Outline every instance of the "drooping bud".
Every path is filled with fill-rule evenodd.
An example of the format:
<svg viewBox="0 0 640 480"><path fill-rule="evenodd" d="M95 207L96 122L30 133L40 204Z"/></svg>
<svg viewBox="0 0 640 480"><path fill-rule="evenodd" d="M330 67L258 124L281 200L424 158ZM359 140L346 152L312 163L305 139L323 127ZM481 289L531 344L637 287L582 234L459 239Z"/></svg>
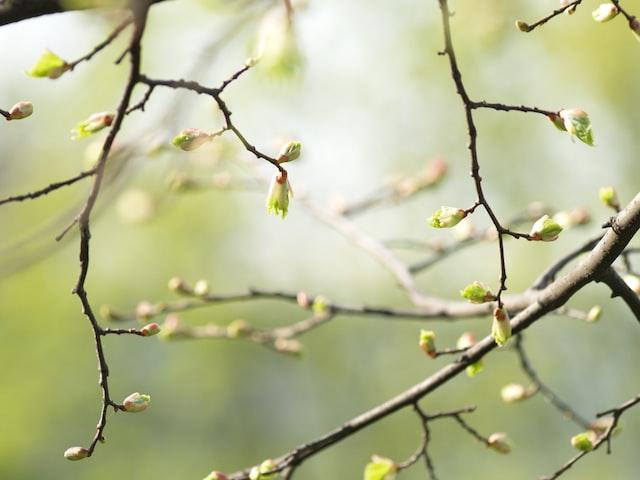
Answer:
<svg viewBox="0 0 640 480"><path fill-rule="evenodd" d="M525 22L520 20L516 20L515 24L518 30L519 30L522 32L528 32L532 29L531 28L528 23Z"/></svg>
<svg viewBox="0 0 640 480"><path fill-rule="evenodd" d="M453 227L459 223L467 215L465 211L459 208L442 206L430 217L428 221L431 226L435 228L448 228Z"/></svg>
<svg viewBox="0 0 640 480"><path fill-rule="evenodd" d="M219 471L213 471L202 480L228 480L228 477L223 473Z"/></svg>
<svg viewBox="0 0 640 480"><path fill-rule="evenodd" d="M149 395L135 392L124 399L122 404L124 411L133 413L140 412L145 410L149 407L151 399Z"/></svg>
<svg viewBox="0 0 640 480"><path fill-rule="evenodd" d="M456 343L456 349L466 349L471 347L477 343L477 340L474 334L470 332L464 332L458 339ZM479 373L483 368L483 364L482 360L478 360L478 361L466 367L467 376L472 377Z"/></svg>
<svg viewBox="0 0 640 480"><path fill-rule="evenodd" d="M598 305L594 305L588 312L585 320L588 322L596 322L600 317L602 313L602 307Z"/></svg>
<svg viewBox="0 0 640 480"><path fill-rule="evenodd" d="M560 111L559 114L563 121L565 127L569 134L576 137L584 143L590 146L594 145L592 126L587 113L580 109L575 108L573 109L568 109Z"/></svg>
<svg viewBox="0 0 640 480"><path fill-rule="evenodd" d="M8 112L9 116L6 120L16 120L23 119L30 116L33 112L33 104L28 101L20 101L11 107Z"/></svg>
<svg viewBox="0 0 640 480"><path fill-rule="evenodd" d="M617 196L616 190L611 186L607 186L599 188L599 198L604 205L615 209L619 209L619 202Z"/></svg>
<svg viewBox="0 0 640 480"><path fill-rule="evenodd" d="M566 131L566 129L564 125L564 122L560 115L555 113L552 113L548 115L549 119L558 130L562 131Z"/></svg>
<svg viewBox="0 0 640 480"><path fill-rule="evenodd" d="M511 451L511 447L507 437L506 433L501 432L497 432L492 434L488 437L488 447L500 453L507 454Z"/></svg>
<svg viewBox="0 0 640 480"><path fill-rule="evenodd" d="M111 125L115 116L114 112L102 112L93 114L85 120L77 124L77 125L71 132L72 136L72 140L76 140L84 138L98 132L106 127Z"/></svg>
<svg viewBox="0 0 640 480"><path fill-rule="evenodd" d="M277 172L272 179L268 195L266 201L266 207L268 212L277 216L280 215L283 220L286 216L288 211L289 201L292 195L288 178L287 171Z"/></svg>
<svg viewBox="0 0 640 480"><path fill-rule="evenodd" d="M159 325L157 323L153 322L146 325L140 329L142 336L148 337L153 336L161 332Z"/></svg>
<svg viewBox="0 0 640 480"><path fill-rule="evenodd" d="M601 23L607 22L617 16L619 12L617 7L612 3L604 3L600 4L598 8L592 12L592 16L595 21Z"/></svg>
<svg viewBox="0 0 640 480"><path fill-rule="evenodd" d="M364 480L394 480L396 477L396 473L398 470L398 466L393 460L376 455L371 456L371 462L366 465L364 473Z"/></svg>
<svg viewBox="0 0 640 480"><path fill-rule="evenodd" d="M533 389L529 389L520 384L512 383L506 385L502 387L500 393L502 400L506 403L514 403L528 398L536 391Z"/></svg>
<svg viewBox="0 0 640 480"><path fill-rule="evenodd" d="M421 330L419 338L419 347L425 354L434 359L436 355L435 338L436 337L435 332L427 330Z"/></svg>
<svg viewBox="0 0 640 480"><path fill-rule="evenodd" d="M283 145L276 159L278 163L283 163L295 160L300 156L301 150L301 143L297 141L292 140Z"/></svg>
<svg viewBox="0 0 640 480"><path fill-rule="evenodd" d="M80 460L89 457L89 450L85 448L75 446L77 447L71 447L67 449L64 453L64 457L69 460L74 461Z"/></svg>
<svg viewBox="0 0 640 480"><path fill-rule="evenodd" d="M195 283L193 291L194 291L195 295L200 296L200 297L205 296L209 294L209 284L207 281L202 279L203 280L199 280Z"/></svg>
<svg viewBox="0 0 640 480"><path fill-rule="evenodd" d="M559 224L547 215L544 215L533 224L530 234L531 240L550 242L556 240L563 229Z"/></svg>
<svg viewBox="0 0 640 480"><path fill-rule="evenodd" d="M593 450L594 444L597 440L597 434L593 431L590 430L576 435L571 438L571 445L576 449L580 451L588 451Z"/></svg>
<svg viewBox="0 0 640 480"><path fill-rule="evenodd" d="M474 281L473 283L466 286L464 290L460 291L461 296L466 299L471 303L476 304L480 304L492 301L494 301L496 297L492 293L488 287L480 282Z"/></svg>
<svg viewBox="0 0 640 480"><path fill-rule="evenodd" d="M277 474L275 473L271 474L269 473L277 467L276 463L272 459L267 459L260 464L260 466L255 466L251 469L249 477L250 480L265 480L274 479Z"/></svg>
<svg viewBox="0 0 640 480"><path fill-rule="evenodd" d="M69 69L69 66L66 61L59 57L49 50L45 50L45 51L32 68L26 72L28 76L37 77L47 77L51 79L56 79Z"/></svg>
<svg viewBox="0 0 640 480"><path fill-rule="evenodd" d="M178 135L173 138L171 143L175 146L185 151L192 151L210 141L213 137L209 134L198 129L189 128L181 131Z"/></svg>
<svg viewBox="0 0 640 480"><path fill-rule="evenodd" d="M625 282L629 287L633 291L637 294L640 295L640 277L637 276L632 274L628 274L622 277Z"/></svg>
<svg viewBox="0 0 640 480"><path fill-rule="evenodd" d="M493 313L493 318L491 334L498 346L501 346L505 344L512 335L511 326L507 312L500 308L496 308Z"/></svg>

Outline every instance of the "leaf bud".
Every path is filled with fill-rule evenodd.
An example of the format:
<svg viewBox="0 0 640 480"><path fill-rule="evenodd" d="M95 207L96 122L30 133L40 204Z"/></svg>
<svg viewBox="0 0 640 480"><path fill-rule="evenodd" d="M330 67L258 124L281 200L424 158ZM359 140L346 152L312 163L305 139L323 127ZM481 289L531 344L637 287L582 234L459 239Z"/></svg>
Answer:
<svg viewBox="0 0 640 480"><path fill-rule="evenodd" d="M556 240L563 229L559 224L547 215L544 215L533 224L530 234L531 240L550 242Z"/></svg>
<svg viewBox="0 0 640 480"><path fill-rule="evenodd" d="M64 453L64 457L69 460L74 461L80 460L86 458L90 455L88 449L81 447L71 447L67 449Z"/></svg>
<svg viewBox="0 0 640 480"><path fill-rule="evenodd" d="M453 227L459 223L468 214L463 210L458 208L442 206L430 217L428 221L431 226L435 228L448 228Z"/></svg>
<svg viewBox="0 0 640 480"><path fill-rule="evenodd" d="M122 405L124 411L133 413L140 412L145 410L149 407L151 399L149 395L135 392L124 399Z"/></svg>

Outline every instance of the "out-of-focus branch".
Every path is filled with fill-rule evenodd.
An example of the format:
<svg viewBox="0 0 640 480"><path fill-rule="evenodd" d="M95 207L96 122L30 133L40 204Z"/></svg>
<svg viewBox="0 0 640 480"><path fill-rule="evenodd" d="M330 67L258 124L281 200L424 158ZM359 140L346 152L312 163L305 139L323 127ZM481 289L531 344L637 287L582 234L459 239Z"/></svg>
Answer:
<svg viewBox="0 0 640 480"><path fill-rule="evenodd" d="M640 322L640 296L630 288L624 280L618 274L612 266L604 271L600 279L604 283L611 289L611 298L619 297L623 300L634 315L636 319Z"/></svg>

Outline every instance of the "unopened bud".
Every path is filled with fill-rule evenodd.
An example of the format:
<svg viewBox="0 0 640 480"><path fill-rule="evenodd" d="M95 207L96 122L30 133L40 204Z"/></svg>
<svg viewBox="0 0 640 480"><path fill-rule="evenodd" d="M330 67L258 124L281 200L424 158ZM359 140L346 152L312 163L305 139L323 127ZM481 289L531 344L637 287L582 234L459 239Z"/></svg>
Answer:
<svg viewBox="0 0 640 480"><path fill-rule="evenodd" d="M51 79L55 79L61 76L63 73L69 69L68 63L49 50L45 50L45 51L32 68L26 72L28 76L37 77L46 77Z"/></svg>
<svg viewBox="0 0 640 480"><path fill-rule="evenodd" d="M474 334L470 332L464 332L458 339L456 343L456 349L467 349L471 347L477 343L477 340ZM483 369L483 364L482 360L478 360L478 361L466 367L466 372L468 377L473 377Z"/></svg>
<svg viewBox="0 0 640 480"><path fill-rule="evenodd" d="M153 336L159 333L160 333L160 328L158 324L154 322L155 323L150 323L146 325L140 329L141 334L146 337Z"/></svg>
<svg viewBox="0 0 640 480"><path fill-rule="evenodd" d="M141 319L149 318L153 316L155 312L154 305L146 301L142 301L137 304L135 311L137 317Z"/></svg>
<svg viewBox="0 0 640 480"><path fill-rule="evenodd" d="M599 198L604 205L615 209L619 208L619 202L617 196L616 190L611 186L607 186L599 188Z"/></svg>
<svg viewBox="0 0 640 480"><path fill-rule="evenodd" d="M442 206L430 217L428 221L431 226L435 228L448 228L453 227L459 223L467 215L465 211L459 208Z"/></svg>
<svg viewBox="0 0 640 480"><path fill-rule="evenodd" d="M590 214L588 210L584 208L576 208L570 212L571 222L574 225L583 225L589 223L590 219Z"/></svg>
<svg viewBox="0 0 640 480"><path fill-rule="evenodd" d="M605 434L609 428L613 427L613 417L603 417L597 419L592 422L590 426L592 431L598 436ZM612 432L612 435L618 435L622 431L622 427L616 425Z"/></svg>
<svg viewBox="0 0 640 480"><path fill-rule="evenodd" d="M33 104L28 101L20 101L11 107L8 112L9 116L6 120L16 120L23 119L30 116L33 112Z"/></svg>
<svg viewBox="0 0 640 480"><path fill-rule="evenodd" d="M245 320L241 319L236 319L229 323L226 329L228 338L237 338L245 336L251 332L251 329L249 325Z"/></svg>
<svg viewBox="0 0 640 480"><path fill-rule="evenodd" d="M617 7L612 3L604 3L600 4L598 8L592 12L592 16L595 21L601 23L607 22L615 17L619 12Z"/></svg>
<svg viewBox="0 0 640 480"><path fill-rule="evenodd" d="M208 476L203 479L204 480L228 480L228 477L223 473L219 471L212 471Z"/></svg>
<svg viewBox="0 0 640 480"><path fill-rule="evenodd" d="M185 151L191 151L203 145L212 139L211 135L198 129L189 128L181 131L178 135L173 138L171 143L175 146Z"/></svg>
<svg viewBox="0 0 640 480"><path fill-rule="evenodd" d="M496 297L493 295L488 287L480 282L476 281L471 284L467 285L464 290L460 291L461 296L466 299L471 303L476 304L480 304L492 301L494 301Z"/></svg>
<svg viewBox="0 0 640 480"><path fill-rule="evenodd" d="M122 405L125 411L134 413L144 411L149 407L151 399L149 395L143 394L137 392L130 395L124 399Z"/></svg>
<svg viewBox="0 0 640 480"><path fill-rule="evenodd" d="M502 400L506 403L513 403L529 398L535 391L531 389L528 389L520 384L512 383L506 385L502 387L500 393Z"/></svg>
<svg viewBox="0 0 640 480"><path fill-rule="evenodd" d="M205 296L209 294L209 283L205 280L199 280L195 283L194 288L193 290L196 296Z"/></svg>
<svg viewBox="0 0 640 480"><path fill-rule="evenodd" d="M571 445L576 449L580 451L588 451L592 450L597 439L597 434L593 431L590 430L571 437Z"/></svg>
<svg viewBox="0 0 640 480"><path fill-rule="evenodd" d="M182 278L178 277L172 277L168 283L168 289L173 292L183 294L192 294L193 292L189 286Z"/></svg>
<svg viewBox="0 0 640 480"><path fill-rule="evenodd" d="M518 30L519 30L522 32L528 32L532 29L531 28L528 23L525 22L520 20L516 20L515 24Z"/></svg>
<svg viewBox="0 0 640 480"><path fill-rule="evenodd" d="M596 322L600 317L602 313L602 307L598 305L594 305L588 312L586 317L586 321L589 322Z"/></svg>
<svg viewBox="0 0 640 480"><path fill-rule="evenodd" d="M493 315L492 329L491 334L498 346L501 346L505 344L512 335L511 326L507 312L500 308L495 308Z"/></svg>
<svg viewBox="0 0 640 480"><path fill-rule="evenodd" d="M302 353L302 344L298 340L279 337L274 342L274 347L278 352L291 354L298 355Z"/></svg>
<svg viewBox="0 0 640 480"><path fill-rule="evenodd" d="M547 215L544 215L533 224L530 234L532 240L543 241L547 242L556 240L563 229L559 224Z"/></svg>
<svg viewBox="0 0 640 480"><path fill-rule="evenodd" d="M258 59L254 57L248 57L245 62L245 66L249 67L250 68L254 67L258 62Z"/></svg>
<svg viewBox="0 0 640 480"><path fill-rule="evenodd" d="M637 276L632 274L628 274L623 277L623 279L628 286L633 291L637 294L640 295L640 277Z"/></svg>
<svg viewBox="0 0 640 480"><path fill-rule="evenodd" d="M273 460L269 459L262 462L259 466L255 466L251 469L249 477L250 480L265 480L274 479L277 473L270 474L269 472L273 471L277 466Z"/></svg>
<svg viewBox="0 0 640 480"><path fill-rule="evenodd" d="M301 143L297 141L290 141L283 145L278 155L277 160L278 163L283 163L295 160L300 156L301 150Z"/></svg>
<svg viewBox="0 0 640 480"><path fill-rule="evenodd" d="M297 293L296 298L297 305L304 309L309 308L310 304L310 300L308 296L305 291L301 291Z"/></svg>
<svg viewBox="0 0 640 480"><path fill-rule="evenodd" d="M494 450L500 453L507 454L511 451L511 447L507 437L506 433L501 432L497 432L492 434L488 438L488 446Z"/></svg>
<svg viewBox="0 0 640 480"><path fill-rule="evenodd" d="M568 109L560 111L559 114L563 121L566 129L569 134L576 137L584 143L590 146L594 145L592 126L588 114L580 109L575 108L573 109Z"/></svg>
<svg viewBox="0 0 640 480"><path fill-rule="evenodd" d="M85 448L81 447L69 447L64 453L64 457L69 460L74 461L80 460L89 457L89 450Z"/></svg>
<svg viewBox="0 0 640 480"><path fill-rule="evenodd" d="M553 113L552 113L548 115L549 119L558 130L562 131L566 131L566 130L563 119L561 118L559 114Z"/></svg>
<svg viewBox="0 0 640 480"><path fill-rule="evenodd" d="M419 348L426 354L430 357L434 359L436 355L435 338L436 337L435 332L426 330L421 330L419 340Z"/></svg>
<svg viewBox="0 0 640 480"><path fill-rule="evenodd" d="M93 114L85 120L77 124L77 125L71 132L72 136L72 140L76 140L84 138L98 132L111 125L115 116L114 112L101 112Z"/></svg>
<svg viewBox="0 0 640 480"><path fill-rule="evenodd" d="M292 195L288 178L287 171L277 172L272 179L266 202L267 211L277 216L280 215L284 219L288 212L289 201Z"/></svg>

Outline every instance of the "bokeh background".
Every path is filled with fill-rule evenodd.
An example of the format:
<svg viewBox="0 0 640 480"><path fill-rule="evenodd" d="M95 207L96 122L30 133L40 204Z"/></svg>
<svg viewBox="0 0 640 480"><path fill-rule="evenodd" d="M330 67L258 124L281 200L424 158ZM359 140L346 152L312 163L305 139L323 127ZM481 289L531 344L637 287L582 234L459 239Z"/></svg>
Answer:
<svg viewBox="0 0 640 480"><path fill-rule="evenodd" d="M340 317L302 338L305 354L296 359L241 341L206 340L167 342L131 337L105 339L115 399L136 391L151 393L154 405L142 415L110 415L104 444L90 460L72 464L61 456L67 446L87 444L93 435L100 402L92 333L71 290L78 271L76 232L57 244L53 239L79 208L89 185L85 182L35 201L5 205L0 210L0 479L201 479L213 468L230 472L251 465L322 434L432 374L449 359L428 360L416 345L420 327L435 328L440 346L451 345L465 329L484 337L491 326L487 317L451 323ZM258 148L275 153L283 138L300 138L304 156L289 168L293 189L320 205L363 198L395 177L416 174L435 156L445 157L450 169L440 185L398 207L376 209L357 219L358 226L381 240L453 241L452 233L430 230L424 221L439 205L471 205L475 195L470 179L463 112L443 57L440 18L436 0L309 0L295 15L295 39L305 61L283 71L251 70L225 94L237 125ZM230 136L192 154L169 149L145 156L185 126L215 130L222 122L211 101L188 93L157 89L145 113L128 117L118 145L138 152L120 169L115 168L94 215L91 264L87 286L92 303L131 311L138 302L175 299L165 286L171 276L209 280L213 292L232 292L250 286L322 294L337 302L409 306L391 276L365 253L307 214L294 199L284 222L264 212L264 191L170 191L166 180L177 172L205 179L224 172L242 180L250 156ZM515 30L515 19L536 20L558 6L555 0L452 1L454 39L465 82L473 98L554 109L578 106L591 113L597 148L575 143L540 116L478 111L479 149L486 192L501 219L509 218L536 200L561 210L584 206L592 212L592 224L567 231L553 245L507 241L510 292L523 291L549 262L598 232L601 221L611 215L596 198L599 186L615 185L623 204L639 190L638 150L640 47L622 19L596 25L589 12L600 2L588 1L571 17L563 16L529 35ZM0 28L0 103L5 109L20 99L31 99L36 109L31 119L3 124L0 130L0 196L21 193L76 174L95 158L93 140L69 141L69 129L93 112L115 109L128 69L112 65L126 44L126 35L90 62L54 81L28 78L23 74L46 47L69 60L80 57L108 33L118 19L112 13L76 12L40 18ZM554 470L574 454L568 439L581 430L537 397L516 405L503 404L498 389L508 382L527 382L508 348L487 357L484 371L474 378L458 377L421 402L427 411L478 405L467 421L482 432L507 431L514 451L506 457L487 450L449 421L434 423L431 450L440 478L534 478ZM602 304L604 317L594 324L551 315L527 331L526 340L532 360L544 380L586 417L619 404L639 392L640 332L631 314L600 285L590 285L569 302L576 309ZM153 6L144 43L144 71L154 78L190 77L214 86L243 64L271 7L281 2L178 0ZM396 414L304 463L296 475L302 479L358 479L372 452L402 460L419 444L419 425L410 411ZM455 299L460 287L478 279L495 286L498 275L497 245L487 241L446 260L417 278L427 293ZM639 479L640 414L635 410L626 413L611 456L592 454L566 474L565 479ZM180 316L184 322L225 324L240 317L259 327L289 324L305 315L295 307L271 302L214 306ZM408 480L426 477L420 464L401 475ZM424 251L400 252L407 261L423 258ZM473 219L480 229L488 223L480 212Z"/></svg>

